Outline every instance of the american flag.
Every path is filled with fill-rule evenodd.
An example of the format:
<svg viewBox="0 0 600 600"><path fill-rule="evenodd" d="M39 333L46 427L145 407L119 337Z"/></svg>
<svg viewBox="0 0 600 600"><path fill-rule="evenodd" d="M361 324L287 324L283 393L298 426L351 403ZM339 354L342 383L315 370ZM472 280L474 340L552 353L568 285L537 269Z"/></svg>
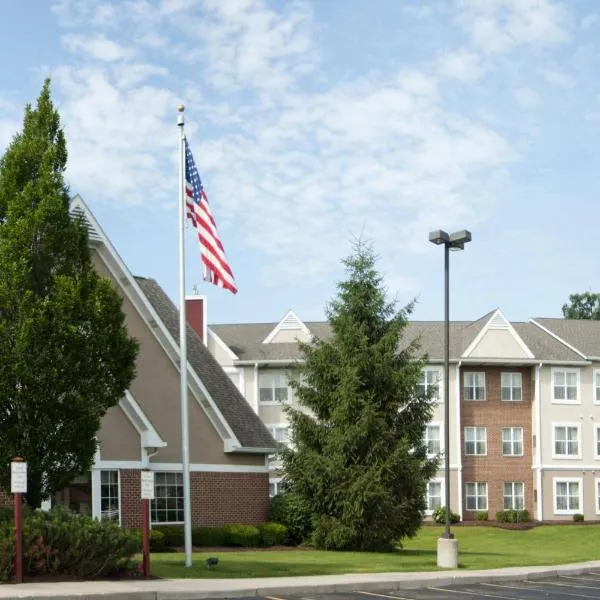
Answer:
<svg viewBox="0 0 600 600"><path fill-rule="evenodd" d="M219 238L215 222L211 214L207 196L204 190L199 173L194 161L187 139L185 139L185 176L186 216L197 230L200 245L204 279L235 294L238 292L231 269L226 259L223 246Z"/></svg>

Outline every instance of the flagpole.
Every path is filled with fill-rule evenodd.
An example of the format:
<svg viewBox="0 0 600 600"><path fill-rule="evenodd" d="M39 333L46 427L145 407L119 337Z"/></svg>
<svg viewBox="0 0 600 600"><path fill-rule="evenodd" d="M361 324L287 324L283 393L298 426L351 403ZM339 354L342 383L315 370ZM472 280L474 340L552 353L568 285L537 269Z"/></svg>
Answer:
<svg viewBox="0 0 600 600"><path fill-rule="evenodd" d="M179 277L180 312L179 330L180 336L180 394L181 416L181 446L183 477L185 566L191 568L192 562L191 509L190 494L189 435L188 410L187 361L187 339L186 332L187 328L185 290L185 219L186 209L184 193L185 166L184 145L184 104L178 106L178 118L177 123L180 131L179 148Z"/></svg>

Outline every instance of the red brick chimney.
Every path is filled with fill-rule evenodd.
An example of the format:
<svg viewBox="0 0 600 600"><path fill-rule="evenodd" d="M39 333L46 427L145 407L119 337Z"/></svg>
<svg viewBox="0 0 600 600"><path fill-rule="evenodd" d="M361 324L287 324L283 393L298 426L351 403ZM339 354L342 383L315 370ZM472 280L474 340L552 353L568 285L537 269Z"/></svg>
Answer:
<svg viewBox="0 0 600 600"><path fill-rule="evenodd" d="M186 296L186 315L188 324L193 328L203 341L204 344L207 345L207 339L206 327L207 323L206 314L206 296L201 295Z"/></svg>

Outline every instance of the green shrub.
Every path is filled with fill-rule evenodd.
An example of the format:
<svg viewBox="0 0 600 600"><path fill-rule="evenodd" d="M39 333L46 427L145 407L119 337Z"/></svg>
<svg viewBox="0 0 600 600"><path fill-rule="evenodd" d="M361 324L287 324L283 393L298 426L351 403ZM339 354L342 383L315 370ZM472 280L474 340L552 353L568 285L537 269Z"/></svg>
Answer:
<svg viewBox="0 0 600 600"><path fill-rule="evenodd" d="M185 545L184 532L184 528L181 526L154 526L152 530L161 532L164 537L164 549L170 549L180 548Z"/></svg>
<svg viewBox="0 0 600 600"><path fill-rule="evenodd" d="M446 520L446 510L445 506L441 506L433 511L432 517L435 523L441 524L445 524ZM450 524L457 524L460 520L460 516L452 511L450 513Z"/></svg>
<svg viewBox="0 0 600 600"><path fill-rule="evenodd" d="M165 541L165 537L163 532L154 528L150 530L150 548L151 552L164 552L167 548Z"/></svg>
<svg viewBox="0 0 600 600"><path fill-rule="evenodd" d="M225 545L225 531L223 527L197 527L192 529L192 542L194 546L201 547L216 547Z"/></svg>
<svg viewBox="0 0 600 600"><path fill-rule="evenodd" d="M504 510L496 513L496 521L504 523L509 523L530 522L531 520L528 510Z"/></svg>
<svg viewBox="0 0 600 600"><path fill-rule="evenodd" d="M225 537L225 544L228 546L255 547L259 546L261 537L259 529L253 525L234 524L224 526L223 529Z"/></svg>
<svg viewBox="0 0 600 600"><path fill-rule="evenodd" d="M14 547L13 529L5 523L0 523L0 582L7 581L12 577L13 567L14 563L13 559Z"/></svg>
<svg viewBox="0 0 600 600"><path fill-rule="evenodd" d="M283 525L287 528L288 536L288 541L294 544L301 543L309 538L313 530L311 519L311 513L310 509L297 495L290 491L286 491L277 495L271 499L269 510L269 521L278 523Z"/></svg>
<svg viewBox="0 0 600 600"><path fill-rule="evenodd" d="M476 512L476 520L481 521L487 521L488 519L488 512L486 511Z"/></svg>
<svg viewBox="0 0 600 600"><path fill-rule="evenodd" d="M259 525L259 529L261 536L261 545L268 547L284 544L287 540L287 529L285 526L278 523L270 522Z"/></svg>
<svg viewBox="0 0 600 600"><path fill-rule="evenodd" d="M576 522L583 522L584 520L584 515L578 513L573 515L573 521Z"/></svg>

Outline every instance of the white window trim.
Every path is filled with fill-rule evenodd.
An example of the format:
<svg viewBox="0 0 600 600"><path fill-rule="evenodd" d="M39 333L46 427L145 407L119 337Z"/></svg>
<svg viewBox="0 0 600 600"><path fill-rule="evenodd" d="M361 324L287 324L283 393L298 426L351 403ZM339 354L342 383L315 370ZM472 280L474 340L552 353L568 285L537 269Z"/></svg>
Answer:
<svg viewBox="0 0 600 600"><path fill-rule="evenodd" d="M445 506L445 479L442 477L436 477L429 480L428 484L431 483L439 483L441 487L440 486L441 493L440 491L441 496L440 501L441 499L441 506ZM434 511L427 509L425 511L425 516L432 516ZM426 501L427 499L427 490L426 492Z"/></svg>
<svg viewBox="0 0 600 600"><path fill-rule="evenodd" d="M600 494L600 478L595 478L594 483L594 490L595 508L595 512L600 515L600 500L599 502Z"/></svg>
<svg viewBox="0 0 600 600"><path fill-rule="evenodd" d="M583 478L571 477L553 477L553 506L554 514L559 515L564 515L583 514ZM579 485L579 509L575 510L571 509L561 510L557 509L557 504L556 483L572 483L576 481Z"/></svg>
<svg viewBox="0 0 600 600"><path fill-rule="evenodd" d="M600 455L598 452L598 443L600 440L600 424L596 423L595 422L593 426L594 428L594 456L596 460L600 460Z"/></svg>
<svg viewBox="0 0 600 600"><path fill-rule="evenodd" d="M427 423L427 427L431 426L432 427L438 427L439 429L440 451L439 456L443 456L445 447L444 432L444 425L442 421L432 421ZM437 456L436 454L427 453L427 457L430 458Z"/></svg>
<svg viewBox="0 0 600 600"><path fill-rule="evenodd" d="M184 521L156 521L152 520L152 505L150 500L150 521L151 527L157 526L161 526L178 525L184 524ZM159 470L155 470L155 475L158 473L169 473L174 471ZM183 470L175 470L174 472L182 474L182 481L183 479ZM155 480L155 489L156 487L156 478ZM156 493L155 498L156 500Z"/></svg>
<svg viewBox="0 0 600 600"><path fill-rule="evenodd" d="M463 400L466 402L480 402L487 401L487 380L485 371L481 371L463 370ZM471 388L472 387L465 384L465 376L469 374L478 374L483 375L483 383L484 397L481 399L467 399L465 392L467 388Z"/></svg>
<svg viewBox="0 0 600 600"><path fill-rule="evenodd" d="M559 460L581 460L582 456L582 446L583 444L581 432L581 422L552 422L552 458ZM556 437L555 435L557 427L576 427L578 431L578 455L556 455Z"/></svg>
<svg viewBox="0 0 600 600"><path fill-rule="evenodd" d="M526 497L526 483L523 481L504 481L503 484L502 490L503 494L502 498L503 502L502 501L502 506L504 506L504 484L508 483L513 484L513 491L514 489L514 483L518 483L522 484L523 488L523 508L519 510L525 510L527 509L525 501ZM513 493L512 497L513 501L516 496L515 497ZM506 510L511 510L509 509L503 509ZM511 509L514 510L516 509Z"/></svg>
<svg viewBox="0 0 600 600"><path fill-rule="evenodd" d="M600 400L596 400L596 380L597 374L600 374L600 369L594 369L593 374L593 403L597 405L600 405Z"/></svg>
<svg viewBox="0 0 600 600"><path fill-rule="evenodd" d="M487 427L475 426L468 426L464 428L463 432L464 442L464 446L463 448L465 457L466 456L482 457L488 455L488 444ZM466 435L466 429L475 429L473 430L482 429L485 431L485 453L481 454L473 454L467 453L466 448L466 442L467 444ZM477 445L477 438L475 441L475 449Z"/></svg>
<svg viewBox="0 0 600 600"><path fill-rule="evenodd" d="M565 368L555 367L551 369L551 392L552 404L566 404L570 405L581 404L581 391L580 368ZM565 383L566 381L566 373L575 373L577 378L577 387L576 385L577 396L577 400L557 399L554 397L555 379L555 374L558 372L565 373ZM594 394L595 392L595 380L594 382Z"/></svg>
<svg viewBox="0 0 600 600"><path fill-rule="evenodd" d="M275 494L273 495L277 495L279 492L279 485L281 484L282 478L283 477L270 477L269 480L269 484L274 484L275 488ZM271 499L274 496L270 496Z"/></svg>
<svg viewBox="0 0 600 600"><path fill-rule="evenodd" d="M439 404L444 403L444 396L443 394L444 390L443 381L444 383L443 374L443 367L433 366L426 366L423 370L423 372L434 372L438 373L439 380L438 387L438 398L434 400Z"/></svg>
<svg viewBox="0 0 600 600"><path fill-rule="evenodd" d="M257 376L257 390L258 398L257 398L259 406L286 406L292 403L292 391L289 385L289 379L285 371L283 375L286 380L287 396L287 400L284 402L280 402L274 399L273 400L263 401L260 398L260 391L261 387L260 382L261 371L259 369ZM270 375L281 370L275 369L269 369L266 373L262 370L262 375ZM274 387L269 389L275 389Z"/></svg>
<svg viewBox="0 0 600 600"><path fill-rule="evenodd" d="M118 520L119 526L122 526L122 498L121 475L121 469L99 469L99 488L98 490L100 507L99 520L102 521L101 502L101 491L102 487L101 476L102 471L116 471L117 473L118 497L119 509L119 515ZM93 502L93 489L92 491L92 504Z"/></svg>
<svg viewBox="0 0 600 600"><path fill-rule="evenodd" d="M501 375L500 398L502 402L523 402L523 374L517 371L501 371ZM520 384L521 398L518 400L512 399L506 400L502 398L502 374L517 375L520 377L521 385ZM515 386L510 386L511 391Z"/></svg>
<svg viewBox="0 0 600 600"><path fill-rule="evenodd" d="M524 428L521 426L510 426L506 427L501 427L501 455L508 458L519 457L524 457ZM521 429L521 454L504 454L504 449L503 430L506 429Z"/></svg>
<svg viewBox="0 0 600 600"><path fill-rule="evenodd" d="M489 510L489 487L488 482L482 481L469 481L464 483L464 487L465 507L465 511L474 513L479 512L484 512ZM468 509L467 492L467 485L474 485L478 486L480 484L485 484L486 488L486 492L485 496L486 500L486 508L484 509L477 508L473 509ZM475 497L477 498L480 496L476 495Z"/></svg>

